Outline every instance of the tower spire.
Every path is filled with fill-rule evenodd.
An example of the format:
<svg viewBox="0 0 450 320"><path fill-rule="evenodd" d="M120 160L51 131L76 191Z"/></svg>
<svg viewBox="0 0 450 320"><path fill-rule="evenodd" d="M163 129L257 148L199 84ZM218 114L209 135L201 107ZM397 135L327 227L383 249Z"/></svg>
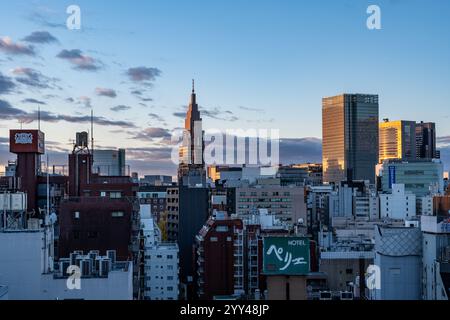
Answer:
<svg viewBox="0 0 450 320"><path fill-rule="evenodd" d="M192 93L195 93L195 81L196 80L192 79Z"/></svg>

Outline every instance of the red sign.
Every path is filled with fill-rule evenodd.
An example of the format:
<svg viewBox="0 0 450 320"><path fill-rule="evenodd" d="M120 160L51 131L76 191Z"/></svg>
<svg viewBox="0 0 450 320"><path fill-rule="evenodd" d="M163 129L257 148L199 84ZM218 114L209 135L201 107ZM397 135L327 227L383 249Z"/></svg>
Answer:
<svg viewBox="0 0 450 320"><path fill-rule="evenodd" d="M45 138L44 133L38 130L10 130L10 152L15 153L35 153L44 154L45 150Z"/></svg>

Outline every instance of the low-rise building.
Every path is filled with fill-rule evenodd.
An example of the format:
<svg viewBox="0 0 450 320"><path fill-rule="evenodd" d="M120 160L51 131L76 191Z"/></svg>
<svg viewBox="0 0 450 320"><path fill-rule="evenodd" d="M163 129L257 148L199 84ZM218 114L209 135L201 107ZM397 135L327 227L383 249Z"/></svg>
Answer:
<svg viewBox="0 0 450 320"><path fill-rule="evenodd" d="M380 201L380 212L382 218L400 219L407 220L416 216L416 196L411 192L405 190L405 185L401 184L392 184L392 193L382 193L379 195Z"/></svg>
<svg viewBox="0 0 450 320"><path fill-rule="evenodd" d="M450 215L436 215L432 216L421 216L421 228L423 236L423 277L422 298L425 300L449 300L450 294Z"/></svg>
<svg viewBox="0 0 450 320"><path fill-rule="evenodd" d="M161 232L155 222L154 218L151 214L150 205L141 205L141 221L143 230L144 242L144 283L144 299L151 300L178 300L179 296L179 259L178 254L179 252L177 243L162 242L161 236Z"/></svg>

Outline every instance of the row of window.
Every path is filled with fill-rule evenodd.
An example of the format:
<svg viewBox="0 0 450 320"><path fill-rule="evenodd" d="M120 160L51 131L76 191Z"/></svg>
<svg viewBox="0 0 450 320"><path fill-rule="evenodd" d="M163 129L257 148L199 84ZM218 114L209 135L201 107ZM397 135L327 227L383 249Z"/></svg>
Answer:
<svg viewBox="0 0 450 320"><path fill-rule="evenodd" d="M269 192L261 192L261 196L266 197L269 195ZM281 193L279 192L272 192L272 196L280 196ZM258 193L256 192L250 192L250 196L258 196ZM283 196L289 196L292 194L289 192L283 192ZM240 192L240 196L245 196L247 195L246 192Z"/></svg>
<svg viewBox="0 0 450 320"><path fill-rule="evenodd" d="M121 218L125 215L123 211L114 211L112 212L111 213L111 217L116 218ZM80 219L80 212L78 211L74 212L73 213L73 218L77 220Z"/></svg>
<svg viewBox="0 0 450 320"><path fill-rule="evenodd" d="M263 198L241 198L240 197L239 202L292 202L292 199L290 198L273 198L269 199Z"/></svg>
<svg viewBox="0 0 450 320"><path fill-rule="evenodd" d="M172 276L168 276L167 275L166 280L170 281L174 280L174 277ZM157 279L164 280L164 277L163 276L159 277L161 276L156 276L153 278ZM146 281L150 281L151 280L151 276L146 276L145 279Z"/></svg>
<svg viewBox="0 0 450 320"><path fill-rule="evenodd" d="M122 197L122 193L120 192L115 191L111 192L101 191L100 194L101 197L106 197L108 196L113 199L120 199Z"/></svg>

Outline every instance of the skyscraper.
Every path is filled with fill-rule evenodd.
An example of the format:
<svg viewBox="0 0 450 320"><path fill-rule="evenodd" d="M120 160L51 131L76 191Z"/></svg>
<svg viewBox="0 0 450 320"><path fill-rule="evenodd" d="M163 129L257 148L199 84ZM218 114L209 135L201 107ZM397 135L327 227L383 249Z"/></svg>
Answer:
<svg viewBox="0 0 450 320"><path fill-rule="evenodd" d="M375 180L375 167L378 161L378 151L379 139L378 124L379 112L378 95L358 94L344 94L337 96L324 98L322 110L323 132L323 182L336 183L346 180L368 180L373 184Z"/></svg>
<svg viewBox="0 0 450 320"><path fill-rule="evenodd" d="M430 159L437 158L436 145L436 134L435 123L427 123L421 122L416 124L416 138L417 154L417 158L422 159Z"/></svg>
<svg viewBox="0 0 450 320"><path fill-rule="evenodd" d="M203 184L206 179L206 174L203 153L204 149L204 145L202 125L202 121L196 100L196 96L194 84L194 79L192 82L192 90L191 97L185 121L185 129L183 133L183 140L182 145L179 150L179 158L180 160L178 172L178 177L180 184Z"/></svg>
<svg viewBox="0 0 450 320"><path fill-rule="evenodd" d="M381 163L385 160L392 159L412 160L416 158L416 144L415 121L390 121L386 118L379 126L379 162Z"/></svg>

